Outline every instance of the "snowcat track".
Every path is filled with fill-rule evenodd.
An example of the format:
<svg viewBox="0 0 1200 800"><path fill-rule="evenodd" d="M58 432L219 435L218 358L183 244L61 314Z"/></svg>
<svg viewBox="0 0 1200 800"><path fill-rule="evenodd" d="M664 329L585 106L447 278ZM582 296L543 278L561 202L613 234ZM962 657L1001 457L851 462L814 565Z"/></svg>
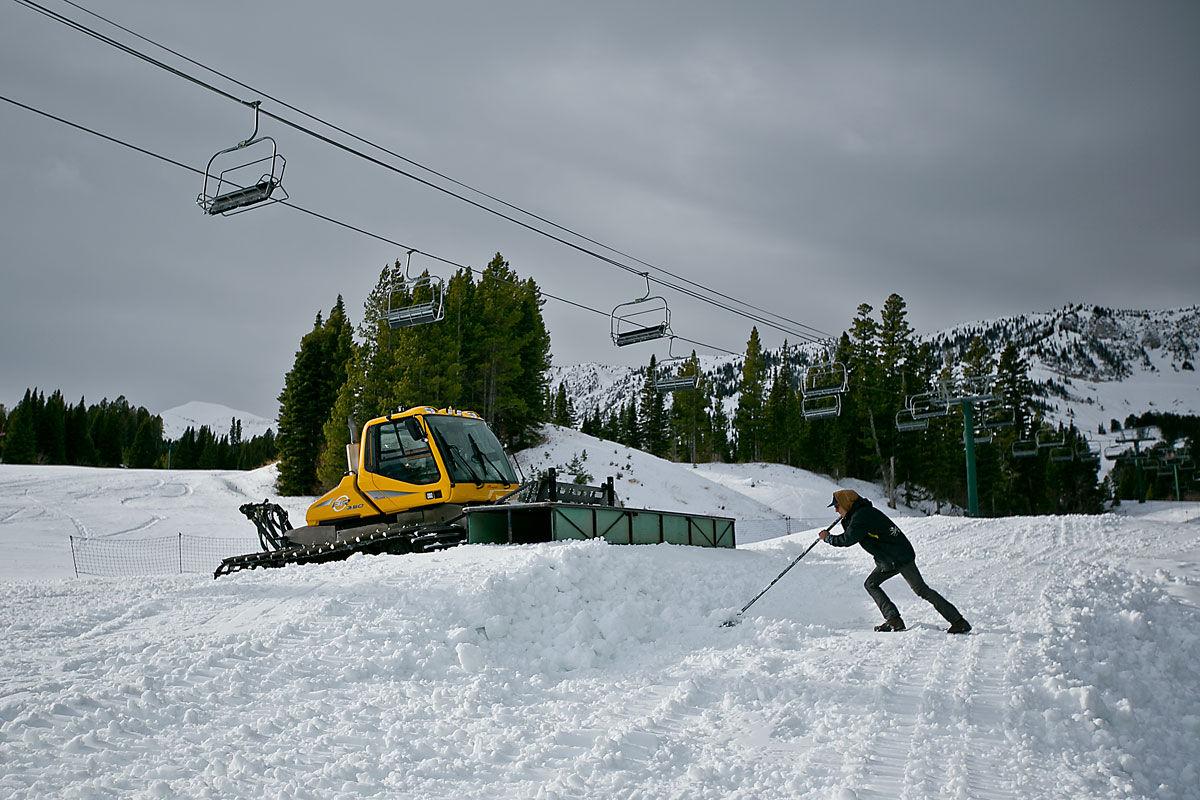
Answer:
<svg viewBox="0 0 1200 800"><path fill-rule="evenodd" d="M214 572L214 579L246 569L283 567L292 564L313 564L346 559L355 553L378 554L403 554L415 552L429 552L448 548L466 542L466 527L452 523L439 525L393 530L384 530L337 542L293 546L271 551L234 556L224 559Z"/></svg>

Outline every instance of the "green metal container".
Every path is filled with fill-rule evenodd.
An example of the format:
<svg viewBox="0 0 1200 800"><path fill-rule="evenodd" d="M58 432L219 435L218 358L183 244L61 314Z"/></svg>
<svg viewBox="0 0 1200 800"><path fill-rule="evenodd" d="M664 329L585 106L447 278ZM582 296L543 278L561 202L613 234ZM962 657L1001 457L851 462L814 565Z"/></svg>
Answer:
<svg viewBox="0 0 1200 800"><path fill-rule="evenodd" d="M731 518L663 511L551 502L470 507L466 509L467 543L522 544L566 540L604 539L612 544L640 544L669 543L709 547L735 548L735 521Z"/></svg>

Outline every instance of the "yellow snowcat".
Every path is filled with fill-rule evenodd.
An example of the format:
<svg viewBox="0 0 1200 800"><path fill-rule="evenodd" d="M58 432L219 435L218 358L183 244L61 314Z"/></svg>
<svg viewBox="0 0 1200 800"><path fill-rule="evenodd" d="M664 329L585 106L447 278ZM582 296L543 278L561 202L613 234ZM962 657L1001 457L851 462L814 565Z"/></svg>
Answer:
<svg viewBox="0 0 1200 800"><path fill-rule="evenodd" d="M270 502L243 505L240 510L256 525L263 551L225 559L215 572L216 577L243 569L335 560L347 557L355 552L402 553L437 549L464 542L463 508L473 505L495 503L521 489L504 449L484 420L474 412L445 408L415 407L366 422L360 434L352 425L352 441L347 447L348 472L337 486L319 498L306 510L306 527L292 528L285 509Z"/></svg>

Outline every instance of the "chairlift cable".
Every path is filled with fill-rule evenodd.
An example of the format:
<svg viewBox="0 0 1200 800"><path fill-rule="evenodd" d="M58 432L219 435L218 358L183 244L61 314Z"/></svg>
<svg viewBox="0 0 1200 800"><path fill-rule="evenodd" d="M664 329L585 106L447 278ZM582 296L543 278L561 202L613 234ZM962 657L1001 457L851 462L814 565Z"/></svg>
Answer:
<svg viewBox="0 0 1200 800"><path fill-rule="evenodd" d="M203 170L137 145L6 96L0 93L0 100L38 115L128 149L196 174L203 174ZM318 212L308 209L288 200L282 200L278 203L308 215L360 234L397 247L408 249L450 266L467 270L483 276L483 270L419 249ZM608 318L610 313L548 292L539 287L538 292L547 298ZM712 350L735 356L745 355L719 347L680 336L679 340Z"/></svg>
<svg viewBox="0 0 1200 800"><path fill-rule="evenodd" d="M630 273L642 276L642 271L464 196L412 173L380 160L291 120L260 108L259 113L285 125L369 162L460 200L472 206ZM168 72L209 90L226 99L248 106L253 105L253 101L247 101L182 71L65 16L44 7L32 0L13 0L19 4ZM789 329L760 316L730 307L695 291L659 278L653 278L654 282L717 308L811 343L826 341L832 337L824 332L800 323L793 323L821 335L799 330ZM721 293L704 287L705 291L724 297ZM771 312L765 312L782 319L787 319ZM203 67L223 77L222 73ZM518 208L521 212L533 217L537 217ZM601 244L606 249L619 252ZM686 279L681 280L701 286ZM734 300L739 303L750 306L742 301ZM573 235L586 239L572 231Z"/></svg>
<svg viewBox="0 0 1200 800"><path fill-rule="evenodd" d="M829 334L806 324L732 296L691 280L682 275L639 258L507 201L352 132L332 122L310 113L275 96L243 82L230 75L194 59L174 49L118 23L71 0L61 1L105 23L232 83L341 133L363 144L367 145L460 187L526 215L639 264L677 279L716 296L771 316L782 321L830 338Z"/></svg>

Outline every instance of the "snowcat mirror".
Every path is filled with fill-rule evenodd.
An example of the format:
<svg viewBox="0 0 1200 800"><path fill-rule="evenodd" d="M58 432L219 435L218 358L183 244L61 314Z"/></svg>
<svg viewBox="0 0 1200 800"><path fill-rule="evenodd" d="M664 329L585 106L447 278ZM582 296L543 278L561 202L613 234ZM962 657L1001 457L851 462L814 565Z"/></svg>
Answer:
<svg viewBox="0 0 1200 800"><path fill-rule="evenodd" d="M424 441L426 437L425 433L418 419L414 417L409 417L404 420L405 427L411 438L417 441Z"/></svg>

